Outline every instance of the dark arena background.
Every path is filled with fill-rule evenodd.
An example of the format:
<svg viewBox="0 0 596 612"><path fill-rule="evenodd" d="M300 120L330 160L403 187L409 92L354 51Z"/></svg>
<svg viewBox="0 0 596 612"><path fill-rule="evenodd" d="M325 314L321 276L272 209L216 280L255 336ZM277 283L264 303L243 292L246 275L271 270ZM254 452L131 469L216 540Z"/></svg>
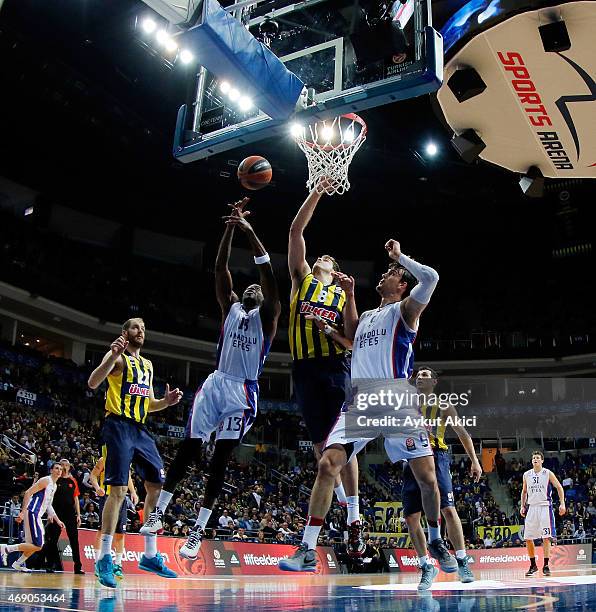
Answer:
<svg viewBox="0 0 596 612"><path fill-rule="evenodd" d="M403 0L253 0L0 0L0 601L0 610L161 611L209 610L456 611L596 609L596 328L592 296L596 189L596 2L588 0ZM454 429L434 420L441 408L418 402L418 413L430 418L414 436L383 426L370 435L343 426L358 410L329 372L333 363L350 370L355 379L368 358L379 384L419 386L425 371L462 420ZM354 444L332 442L340 433L352 441L373 438L358 454L358 482L345 477L323 518L314 511L326 482L330 493L333 456L347 458ZM157 536L138 533L152 521L162 479L180 471ZM249 191L237 179L238 166L249 156L265 157L273 171ZM413 502L423 497L421 524L430 552L414 549ZM126 535L111 538L105 519L121 502ZM132 454L132 494L119 498L115 464L125 476ZM275 300L268 273L274 273L281 306L274 340L268 345ZM358 331L350 322L350 276L358 312L371 331ZM430 466L419 486L405 458ZM399 314L391 329L372 328L392 307ZM242 292L260 282L266 301L254 318L257 292ZM439 499L444 517L438 524L425 514ZM250 216L226 206L248 196ZM177 578L146 566L158 558ZM201 445L197 431L209 417L214 420ZM386 452L392 442L403 451L393 464ZM311 563L285 572L298 554ZM235 226L230 252L218 245ZM420 297L430 277L435 288L428 300ZM444 542L442 561L436 554L437 528ZM314 213L295 217L306 198ZM332 256L346 277L331 276ZM392 258L404 267L387 274ZM312 444L325 451L319 464ZM194 537L201 549L187 554ZM394 368L384 375L383 358Z"/></svg>

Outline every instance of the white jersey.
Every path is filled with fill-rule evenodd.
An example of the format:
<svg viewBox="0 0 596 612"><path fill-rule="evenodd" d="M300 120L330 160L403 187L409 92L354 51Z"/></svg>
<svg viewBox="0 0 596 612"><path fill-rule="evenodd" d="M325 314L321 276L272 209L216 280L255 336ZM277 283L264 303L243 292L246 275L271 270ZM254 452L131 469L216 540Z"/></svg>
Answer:
<svg viewBox="0 0 596 612"><path fill-rule="evenodd" d="M218 344L216 366L217 371L225 375L242 380L257 380L270 348L270 340L264 337L259 307L246 312L240 301L232 305L224 323Z"/></svg>
<svg viewBox="0 0 596 612"><path fill-rule="evenodd" d="M360 318L353 343L351 366L351 380L368 378L387 379L409 378L412 374L414 358L413 345L417 332L407 326L401 315L400 302L396 302L363 313Z"/></svg>
<svg viewBox="0 0 596 612"><path fill-rule="evenodd" d="M46 486L32 496L27 508L30 513L34 513L40 517L45 513L47 509L52 503L57 486L50 476L45 476L47 477L40 478L38 482L47 482Z"/></svg>
<svg viewBox="0 0 596 612"><path fill-rule="evenodd" d="M550 474L550 470L544 468L537 472L532 468L524 473L523 478L526 484L527 492L527 504L530 506L547 506L552 504L552 486L549 480Z"/></svg>

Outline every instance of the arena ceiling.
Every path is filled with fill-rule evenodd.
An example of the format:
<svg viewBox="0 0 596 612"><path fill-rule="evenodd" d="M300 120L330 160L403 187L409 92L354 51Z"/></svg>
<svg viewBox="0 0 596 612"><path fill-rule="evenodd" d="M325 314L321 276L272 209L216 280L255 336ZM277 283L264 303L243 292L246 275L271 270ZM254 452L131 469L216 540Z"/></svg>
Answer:
<svg viewBox="0 0 596 612"><path fill-rule="evenodd" d="M0 14L0 50L2 54L3 110L0 120L3 135L0 151L1 173L42 193L41 203L57 202L152 229L195 238L207 238L219 231L222 203L241 195L231 163L253 153L265 155L273 163L275 185L254 195L255 222L285 229L304 195L305 163L302 154L290 143L271 140L186 166L172 160L171 143L177 109L185 99L189 78L178 66L172 69L141 45L133 34L134 19L148 9L138 0L107 0L96 2L6 0ZM481 249L488 236L495 240L513 221L520 226L519 240L539 244L547 260L557 245L580 239L590 211L577 210L564 216L566 227L561 226L561 190L575 194L574 208L582 207L582 184L553 185L543 200L531 201L520 194L515 175L484 163L466 165L449 146L450 136L434 114L427 96L364 113L369 129L368 141L353 163L350 175L353 186L348 195L331 199L317 220L346 239L334 251L344 256L373 258L390 227L393 233L408 231L436 242L442 234L470 241ZM283 251L287 235L281 231L269 239L276 251ZM424 147L431 140L440 147L435 159L425 158ZM440 16L447 3L442 1L434 7ZM326 243L325 232L321 232L321 247ZM347 239L356 230L357 240Z"/></svg>

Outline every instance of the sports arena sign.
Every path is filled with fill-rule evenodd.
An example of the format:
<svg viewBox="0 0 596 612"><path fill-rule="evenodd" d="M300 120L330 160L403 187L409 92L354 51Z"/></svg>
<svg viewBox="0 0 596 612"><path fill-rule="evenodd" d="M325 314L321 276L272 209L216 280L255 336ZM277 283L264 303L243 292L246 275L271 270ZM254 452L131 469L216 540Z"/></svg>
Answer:
<svg viewBox="0 0 596 612"><path fill-rule="evenodd" d="M35 406L37 401L37 394L23 389L18 389L16 395L16 402L29 406Z"/></svg>
<svg viewBox="0 0 596 612"><path fill-rule="evenodd" d="M484 549L468 551L468 555L473 558L472 570L492 570L501 568L526 570L530 563L526 548L500 548L498 549ZM551 549L550 566L556 569L580 565L591 565L592 555L592 544L576 544L555 546ZM418 572L418 560L416 552L411 549L384 549L385 557L390 571L413 572ZM436 560L431 559L432 563L438 567Z"/></svg>
<svg viewBox="0 0 596 612"><path fill-rule="evenodd" d="M401 515L403 511L403 505L401 501L393 501L389 502L376 502L374 508L374 519L375 525L380 525L378 524L386 525L394 518L398 519Z"/></svg>
<svg viewBox="0 0 596 612"><path fill-rule="evenodd" d="M525 174L532 167L537 167L546 178L596 178L596 132L594 127L596 112L596 54L594 50L594 34L596 30L596 3L589 1L566 2L553 6L525 11L521 4L471 0L448 21L442 30L447 54L444 83L436 96L444 119L458 136L473 130L486 147L478 155L483 159L513 171ZM560 28L570 38L567 46L561 31L541 32L538 28L550 24Z"/></svg>
<svg viewBox="0 0 596 612"><path fill-rule="evenodd" d="M294 553L296 547L280 544L263 544L213 541L207 540L203 542L197 560L190 561L180 556L179 551L186 539L158 536L158 549L165 559L168 566L182 576L207 575L287 575L276 567L280 559L287 557ZM144 549L144 537L137 534L126 534L125 551L122 564L124 574L146 574L137 568ZM94 572L96 531L80 529L79 534L83 569L88 572ZM332 547L317 547L317 574L332 574L339 573L339 566ZM60 539L59 547L65 571L73 571L72 552L67 540Z"/></svg>
<svg viewBox="0 0 596 612"><path fill-rule="evenodd" d="M494 539L495 542L506 541L517 541L521 540L520 532L523 526L519 525L510 525L508 526L482 526L476 527L476 532L479 538L483 540L488 537Z"/></svg>

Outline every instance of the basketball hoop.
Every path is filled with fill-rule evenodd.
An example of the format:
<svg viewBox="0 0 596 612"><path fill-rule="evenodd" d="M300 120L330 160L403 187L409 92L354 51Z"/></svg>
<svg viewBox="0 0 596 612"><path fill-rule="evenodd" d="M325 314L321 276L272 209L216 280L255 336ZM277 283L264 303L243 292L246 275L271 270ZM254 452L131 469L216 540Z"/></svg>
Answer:
<svg viewBox="0 0 596 612"><path fill-rule="evenodd" d="M351 113L336 117L332 120L321 121L309 126L310 138L306 137L306 129L301 126L294 126L292 131L297 144L307 158L309 174L307 185L309 191L316 187L319 194L324 192L329 195L345 193L350 187L348 176L349 166L355 154L366 139L367 127L365 121L358 115ZM327 179L324 187L322 183L323 179Z"/></svg>

